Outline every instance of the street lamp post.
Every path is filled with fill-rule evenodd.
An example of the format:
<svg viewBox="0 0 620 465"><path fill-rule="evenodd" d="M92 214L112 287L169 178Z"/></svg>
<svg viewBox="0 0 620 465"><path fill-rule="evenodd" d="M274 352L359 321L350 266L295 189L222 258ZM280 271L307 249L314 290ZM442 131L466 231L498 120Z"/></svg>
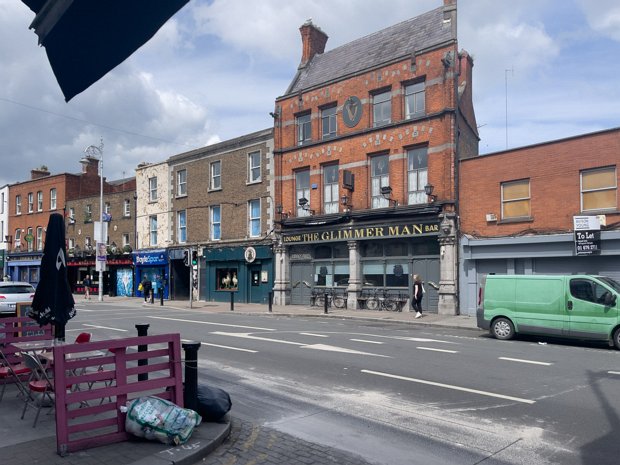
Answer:
<svg viewBox="0 0 620 465"><path fill-rule="evenodd" d="M99 255L101 250L106 250L104 239L104 233L103 197L103 140L102 138L99 146L90 145L83 151L90 157L98 158L99 162L100 192L100 223L99 240L96 251L97 263L99 270L99 280L98 299L101 303L103 300L103 269L105 265L105 262L99 264ZM104 244L103 247L99 244Z"/></svg>

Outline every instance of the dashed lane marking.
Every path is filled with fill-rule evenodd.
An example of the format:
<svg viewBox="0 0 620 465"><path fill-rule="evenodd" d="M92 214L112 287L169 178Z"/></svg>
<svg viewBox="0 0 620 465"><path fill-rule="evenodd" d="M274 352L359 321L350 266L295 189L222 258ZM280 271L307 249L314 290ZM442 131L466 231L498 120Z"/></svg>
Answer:
<svg viewBox="0 0 620 465"><path fill-rule="evenodd" d="M330 336L320 334L310 333L303 332L298 334L309 336L315 337L319 337L326 338Z"/></svg>
<svg viewBox="0 0 620 465"><path fill-rule="evenodd" d="M498 357L499 360L511 361L516 362L522 363L539 365L548 366L552 365L552 363L535 361L530 360L520 359L505 357Z"/></svg>
<svg viewBox="0 0 620 465"><path fill-rule="evenodd" d="M456 354L458 351L442 349L433 348L427 347L423 347L419 346L415 348L421 350L440 352Z"/></svg>
<svg viewBox="0 0 620 465"><path fill-rule="evenodd" d="M147 318L166 320L181 322L201 324L219 326L238 328L249 329L263 331L276 331L275 329L271 328L258 327L238 325L209 322L196 320L189 320L176 318L153 316L148 316Z"/></svg>
<svg viewBox="0 0 620 465"><path fill-rule="evenodd" d="M351 341L367 343L372 344L376 344L380 345L384 344L384 342L367 340L361 339L350 339Z"/></svg>
<svg viewBox="0 0 620 465"><path fill-rule="evenodd" d="M100 329L104 329L108 330L124 332L128 332L129 330L117 328L108 327L96 325L88 324L83 324L83 326L93 328Z"/></svg>

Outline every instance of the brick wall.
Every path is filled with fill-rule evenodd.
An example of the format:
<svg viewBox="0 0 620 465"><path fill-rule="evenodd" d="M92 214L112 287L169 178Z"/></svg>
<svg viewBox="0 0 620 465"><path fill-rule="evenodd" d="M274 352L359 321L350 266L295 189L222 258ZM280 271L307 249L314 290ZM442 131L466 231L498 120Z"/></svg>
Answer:
<svg viewBox="0 0 620 465"><path fill-rule="evenodd" d="M620 176L620 129L613 129L532 146L482 156L462 161L460 165L460 218L461 232L479 236L503 236L531 231L540 233L573 230L573 216L581 215L580 170L610 166L616 166L616 174ZM501 182L530 179L531 207L531 221L501 222ZM617 204L615 211L600 211L607 215L607 224L620 222L620 208ZM489 212L497 216L499 222L487 222L485 218Z"/></svg>

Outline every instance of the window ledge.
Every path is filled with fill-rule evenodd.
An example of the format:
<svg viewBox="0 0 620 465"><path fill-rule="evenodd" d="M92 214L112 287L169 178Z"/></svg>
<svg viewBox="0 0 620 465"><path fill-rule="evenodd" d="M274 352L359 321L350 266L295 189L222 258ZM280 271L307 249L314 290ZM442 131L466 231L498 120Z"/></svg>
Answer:
<svg viewBox="0 0 620 465"><path fill-rule="evenodd" d="M585 216L588 215L592 216L593 215L615 215L620 214L620 210L612 209L603 209L599 210L594 210L582 211L581 214Z"/></svg>
<svg viewBox="0 0 620 465"><path fill-rule="evenodd" d="M530 223L534 221L534 217L520 217L516 218L509 218L496 221L498 225L501 224L523 223Z"/></svg>
<svg viewBox="0 0 620 465"><path fill-rule="evenodd" d="M222 191L222 187L218 187L220 188L210 188L209 187L208 192L215 192Z"/></svg>
<svg viewBox="0 0 620 465"><path fill-rule="evenodd" d="M263 181L260 179L256 180L250 181L246 181L246 185L250 185L259 184Z"/></svg>

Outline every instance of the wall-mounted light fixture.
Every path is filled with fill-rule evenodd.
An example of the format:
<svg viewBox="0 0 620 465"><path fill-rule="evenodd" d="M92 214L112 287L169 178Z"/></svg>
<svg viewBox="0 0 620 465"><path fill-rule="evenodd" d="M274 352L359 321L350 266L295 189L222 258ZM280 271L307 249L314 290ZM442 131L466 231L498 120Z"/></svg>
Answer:
<svg viewBox="0 0 620 465"><path fill-rule="evenodd" d="M283 211L283 206L281 205L277 205L276 208L276 212L279 216L280 215L281 220L289 219L288 218L289 214Z"/></svg>
<svg viewBox="0 0 620 465"><path fill-rule="evenodd" d="M389 201L389 203L395 207L398 206L398 201L391 198L392 192L392 188L389 186L382 186L380 190L380 192L383 197L384 198Z"/></svg>
<svg viewBox="0 0 620 465"><path fill-rule="evenodd" d="M298 202L299 206L303 209L301 210L307 211L312 215L316 214L315 213L315 211L311 209L310 208L308 199L307 199L304 197L303 197L298 200Z"/></svg>
<svg viewBox="0 0 620 465"><path fill-rule="evenodd" d="M434 187L433 185L429 183L424 186L425 193L431 200L431 202L435 202L437 198L437 196L432 194L434 189Z"/></svg>

